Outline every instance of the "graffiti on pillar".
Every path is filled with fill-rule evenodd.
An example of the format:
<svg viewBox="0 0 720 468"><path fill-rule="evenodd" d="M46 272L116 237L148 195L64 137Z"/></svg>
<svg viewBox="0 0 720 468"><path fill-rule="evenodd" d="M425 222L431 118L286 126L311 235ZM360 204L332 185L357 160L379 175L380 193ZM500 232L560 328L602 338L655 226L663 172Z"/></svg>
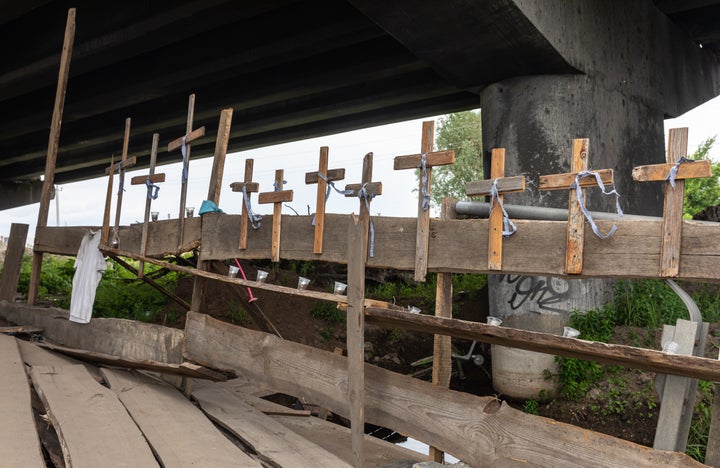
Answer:
<svg viewBox="0 0 720 468"><path fill-rule="evenodd" d="M541 277L518 275L500 275L500 283L505 282L512 287L512 294L508 302L512 310L516 310L528 303L533 303L541 310L551 312L565 312L565 307L557 306L567 300L569 296L569 284L565 279L552 277Z"/></svg>

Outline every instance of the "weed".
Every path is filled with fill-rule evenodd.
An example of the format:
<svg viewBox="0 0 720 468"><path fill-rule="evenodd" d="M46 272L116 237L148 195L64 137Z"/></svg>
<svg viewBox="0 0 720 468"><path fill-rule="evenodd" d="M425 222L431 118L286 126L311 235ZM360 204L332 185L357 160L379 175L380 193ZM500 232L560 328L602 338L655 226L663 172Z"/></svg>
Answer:
<svg viewBox="0 0 720 468"><path fill-rule="evenodd" d="M532 399L530 400L526 400L523 405L524 410L527 414L536 415L538 414L539 404L537 400Z"/></svg>
<svg viewBox="0 0 720 468"><path fill-rule="evenodd" d="M318 302L310 311L311 315L317 319L330 324L341 323L345 321L346 316L345 312L337 308L336 304L327 302Z"/></svg>
<svg viewBox="0 0 720 468"><path fill-rule="evenodd" d="M232 324L242 325L245 319L245 311L239 303L235 301L230 301L228 308L228 314Z"/></svg>
<svg viewBox="0 0 720 468"><path fill-rule="evenodd" d="M334 331L333 327L329 326L327 326L320 331L320 335L323 342L327 342L334 338Z"/></svg>

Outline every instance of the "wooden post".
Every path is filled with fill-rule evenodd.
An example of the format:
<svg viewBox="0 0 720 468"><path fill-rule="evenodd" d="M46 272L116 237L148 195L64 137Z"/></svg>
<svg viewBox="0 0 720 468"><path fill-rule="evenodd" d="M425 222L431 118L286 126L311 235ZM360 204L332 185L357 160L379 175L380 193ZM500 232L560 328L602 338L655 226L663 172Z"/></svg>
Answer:
<svg viewBox="0 0 720 468"><path fill-rule="evenodd" d="M123 146L121 160L115 168L119 174L119 183L114 225L113 230L113 237L111 242L116 248L119 244L119 234L120 220L124 189L124 179L126 168L134 166L137 162L135 157L128 159L129 135L130 136L131 119L127 118L125 122L125 128L123 140Z"/></svg>
<svg viewBox="0 0 720 468"><path fill-rule="evenodd" d="M684 196L684 180L689 178L712 177L711 161L700 161L678 165L674 188L667 179L671 170L678 160L687 154L688 136L688 128L678 128L669 130L668 146L666 164L660 164L634 167L632 174L635 181L665 181L662 235L660 261L660 277L677 277L679 272L679 266Z"/></svg>
<svg viewBox="0 0 720 468"><path fill-rule="evenodd" d="M109 230L112 198L112 194L114 175L114 154L111 157L111 164L106 172L108 173L108 180L102 227L102 232L101 245L107 245L109 240Z"/></svg>
<svg viewBox="0 0 720 468"><path fill-rule="evenodd" d="M284 185L284 169L276 170L275 177L275 191L271 192L260 193L258 201L261 205L270 203L274 204L273 211L272 241L271 246L271 260L277 263L280 259L281 226L282 218L282 202L289 202L293 200L293 190L282 190Z"/></svg>
<svg viewBox="0 0 720 468"><path fill-rule="evenodd" d="M416 232L416 252L414 281L424 281L427 274L429 237L430 208L425 204L423 193L431 194L432 178L432 166L453 164L455 160L454 151L432 152L434 144L434 121L425 121L422 127L421 154L394 157L394 170L413 169L420 168L417 227ZM421 161L424 154L426 162L425 167L426 181L423 180Z"/></svg>
<svg viewBox="0 0 720 468"><path fill-rule="evenodd" d="M305 173L305 184L317 184L315 223L313 254L322 254L323 248L324 221L327 187L327 181L335 181L344 179L345 173L345 168L328 170L329 149L326 145L320 148L320 153L318 171ZM318 174L322 174L326 179L321 178Z"/></svg>
<svg viewBox="0 0 720 468"><path fill-rule="evenodd" d="M68 12L58 75L58 79L49 136L43 184L36 228L46 227L49 207L54 188L54 179L65 98L74 41L76 22L76 8L70 8ZM42 266L43 252L35 252L33 258L31 277L29 282L28 305L34 305L37 299Z"/></svg>
<svg viewBox="0 0 720 468"><path fill-rule="evenodd" d="M205 135L205 127L193 130L194 111L195 95L192 93L189 97L187 118L185 135L174 140L168 144L167 151L170 152L180 148L183 153L183 173L181 183L181 195L179 213L178 251L182 251L182 245L184 238L184 227L185 211L187 192L187 175L189 171L189 164L191 153L191 143Z"/></svg>
<svg viewBox="0 0 720 468"><path fill-rule="evenodd" d="M364 341L364 312L365 268L369 216L367 213L358 217L352 215L348 227L348 279L347 298L348 302L347 315L348 382L348 395L353 461L354 466L359 468L364 466L364 455L363 451L365 418L364 407L365 395L364 356L365 352Z"/></svg>
<svg viewBox="0 0 720 468"><path fill-rule="evenodd" d="M0 279L0 300L14 301L17 289L27 237L29 225L25 224L12 223L6 252L2 272Z"/></svg>
<svg viewBox="0 0 720 468"><path fill-rule="evenodd" d="M251 193L259 191L259 184L255 182L252 182L254 163L254 159L246 159L245 163L244 182L235 182L231 184L232 192L243 192L243 188L247 194L248 198L251 197ZM248 209L245 201L243 198L242 209L242 215L240 221L239 249L243 250L247 249Z"/></svg>
<svg viewBox="0 0 720 468"><path fill-rule="evenodd" d="M578 172L588 171L589 149L589 139L574 139L572 146L571 173L540 176L539 190L558 190L562 189L569 190L569 210L567 228L565 274L581 274L583 267L584 229L585 221L575 189L569 189L576 179ZM596 171L604 184L613 184L613 171L610 169ZM585 178L578 182L581 188L597 184L595 178Z"/></svg>
<svg viewBox="0 0 720 468"><path fill-rule="evenodd" d="M434 341L432 375L432 383L445 388L449 388L452 369L452 345L450 336L434 334ZM437 277L435 316L447 318L452 318L452 304L453 300L452 273L440 272ZM441 220L455 219L455 200L448 198L444 198L441 208ZM440 463L444 463L444 452L432 446L429 449L429 460Z"/></svg>
<svg viewBox="0 0 720 468"><path fill-rule="evenodd" d="M366 154L363 160L362 177L362 182L358 184L349 184L345 186L346 197L357 197L364 188L366 199L360 199L360 209L359 207L360 218L367 221L369 227L370 215L369 207L371 198L382 194L382 182L372 182L373 162L373 153L371 152ZM366 254L368 252L367 245L365 247Z"/></svg>
<svg viewBox="0 0 720 468"><path fill-rule="evenodd" d="M155 174L155 169L157 157L157 153L159 144L159 133L153 134L150 158L149 173L147 176L136 176L131 179L131 185L146 185L147 181L153 184L160 183L165 181L165 173ZM140 249L143 256L146 254L147 239L152 198L151 193L148 191L146 198L143 227ZM140 280L144 275L144 262L140 261L137 276Z"/></svg>
<svg viewBox="0 0 720 468"><path fill-rule="evenodd" d="M214 155L213 164L209 186L207 199L219 206L220 195L222 186L222 182L224 171L224 167L230 135L230 130L232 121L233 109L230 108L222 110L219 122Z"/></svg>
<svg viewBox="0 0 720 468"><path fill-rule="evenodd" d="M705 461L706 465L717 468L720 467L720 384L716 383L713 386L714 395L711 414L711 422L709 430Z"/></svg>
<svg viewBox="0 0 720 468"><path fill-rule="evenodd" d="M504 200L504 193L521 192L525 190L525 177L521 176L505 178L505 148L493 148L492 152L491 167L491 175L489 180L468 183L466 187L466 195L471 196L487 196L491 194L493 182L497 180L498 199L491 202L492 203L489 220L488 251L488 270L502 270L503 227L504 229L503 214L500 205Z"/></svg>

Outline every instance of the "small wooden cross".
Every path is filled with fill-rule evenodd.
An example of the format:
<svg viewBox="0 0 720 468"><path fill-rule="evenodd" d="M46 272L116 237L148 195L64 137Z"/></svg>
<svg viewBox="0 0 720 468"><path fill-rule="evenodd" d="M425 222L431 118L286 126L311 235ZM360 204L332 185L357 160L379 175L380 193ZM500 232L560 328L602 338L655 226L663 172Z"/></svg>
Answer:
<svg viewBox="0 0 720 468"><path fill-rule="evenodd" d="M274 205L273 212L273 222L271 248L271 261L278 262L280 258L281 224L282 218L282 202L289 202L293 200L293 190L283 190L284 180L284 170L280 169L275 171L275 191L260 193L258 199L258 203L263 204L271 203Z"/></svg>
<svg viewBox="0 0 720 468"><path fill-rule="evenodd" d="M432 185L432 167L436 166L453 164L455 160L454 150L432 152L434 144L434 121L425 121L422 128L421 154L398 156L394 158L394 170L420 169L418 211L416 235L416 252L414 281L424 281L427 273L429 238L429 228L430 212L428 204ZM425 158L425 170L420 165L424 154Z"/></svg>
<svg viewBox="0 0 720 468"><path fill-rule="evenodd" d="M373 153L371 152L366 154L363 160L362 175L361 183L345 185L346 197L359 197L363 188L365 196L360 199L360 204L359 215L360 221L364 223L366 232L370 224L370 212L369 208L371 200L374 196L382 195L382 182L372 182L373 160ZM369 253L366 244L364 248L366 258Z"/></svg>
<svg viewBox="0 0 720 468"><path fill-rule="evenodd" d="M252 182L253 171L254 167L254 159L246 159L245 166L244 181L231 183L232 192L243 192L243 187L248 197L251 197L251 193L259 191L259 184L256 182ZM247 204L243 198L242 209L242 213L240 223L240 232L239 249L243 250L247 249L248 212L247 208Z"/></svg>
<svg viewBox="0 0 720 468"><path fill-rule="evenodd" d="M570 189L579 172L588 171L589 149L589 139L574 139L572 146L571 173L539 176L539 190L569 190L569 208L567 228L565 274L581 274L583 267L584 227L585 221L575 189ZM613 184L613 169L596 170L604 185ZM596 178L584 178L579 181L580 187L596 186Z"/></svg>
<svg viewBox="0 0 720 468"><path fill-rule="evenodd" d="M186 134L170 142L167 147L167 151L171 152L178 149L184 150L181 190L181 195L179 213L178 251L181 250L183 241L184 231L185 209L187 193L187 176L189 169L189 164L191 153L191 143L205 135L205 126L193 130L194 110L195 94L190 94L189 99L186 126Z"/></svg>
<svg viewBox="0 0 720 468"><path fill-rule="evenodd" d="M712 177L711 160L700 160L690 163L682 163L678 165L673 188L668 178L671 170L681 158L687 154L688 136L688 128L678 128L669 130L667 158L667 163L634 167L632 174L633 180L642 182L649 181L665 181L662 232L660 277L677 277L679 272L684 194L684 180L692 178Z"/></svg>
<svg viewBox="0 0 720 468"><path fill-rule="evenodd" d="M147 193L146 198L143 228L141 240L141 255L146 255L146 251L148 231L148 225L152 200L157 197L157 187L154 195L152 192L153 186L147 184L153 184L160 183L165 181L165 173L155 174L155 170L159 140L159 133L154 133L153 137L150 156L149 174L145 176L136 176L131 179L131 185L147 185ZM141 279L144 275L144 262L140 260L137 277Z"/></svg>
<svg viewBox="0 0 720 468"><path fill-rule="evenodd" d="M125 124L125 128L121 161L115 164L110 167L106 168L106 174L110 174L116 171L119 173L119 183L118 196L116 206L115 221L113 229L113 237L112 244L119 242L118 236L124 188L124 180L125 172L127 168L135 166L136 162L136 157L128 158L128 153L129 139L131 124L131 119L127 117ZM106 204L106 210L109 219L109 209ZM109 232L109 228L102 229ZM106 244L109 239L104 239ZM110 184L109 190L112 188Z"/></svg>
<svg viewBox="0 0 720 468"><path fill-rule="evenodd" d="M317 184L314 242L314 254L322 254L324 229L324 220L326 200L328 185L326 181L336 181L344 179L345 175L345 168L328 170L329 147L325 146L320 148L319 164L318 170L313 172L309 172L305 174L305 184ZM323 174L325 179L321 178L318 174Z"/></svg>
<svg viewBox="0 0 720 468"><path fill-rule="evenodd" d="M491 179L481 181L471 182L466 185L466 195L471 196L490 196L494 181L497 181L498 198L492 200L489 221L488 246L488 270L502 270L502 244L504 223L503 222L503 214L500 206L504 199L504 193L521 192L525 190L525 176L505 177L505 148L493 148L491 155Z"/></svg>

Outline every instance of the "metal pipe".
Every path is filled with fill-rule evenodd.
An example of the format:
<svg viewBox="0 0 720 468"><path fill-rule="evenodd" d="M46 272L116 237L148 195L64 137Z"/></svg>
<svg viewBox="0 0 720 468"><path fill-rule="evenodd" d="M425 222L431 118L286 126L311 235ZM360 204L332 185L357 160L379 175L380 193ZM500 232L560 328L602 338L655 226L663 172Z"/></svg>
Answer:
<svg viewBox="0 0 720 468"><path fill-rule="evenodd" d="M553 221L567 221L568 210L566 209L504 204L504 207L511 218L518 219L540 220ZM489 217L490 203L485 202L458 201L454 210L459 214L474 216L485 218ZM590 212L594 220L615 220L620 219L638 221L657 221L663 219L659 217L655 217L635 215L625 215L621 217L614 213L600 212Z"/></svg>

